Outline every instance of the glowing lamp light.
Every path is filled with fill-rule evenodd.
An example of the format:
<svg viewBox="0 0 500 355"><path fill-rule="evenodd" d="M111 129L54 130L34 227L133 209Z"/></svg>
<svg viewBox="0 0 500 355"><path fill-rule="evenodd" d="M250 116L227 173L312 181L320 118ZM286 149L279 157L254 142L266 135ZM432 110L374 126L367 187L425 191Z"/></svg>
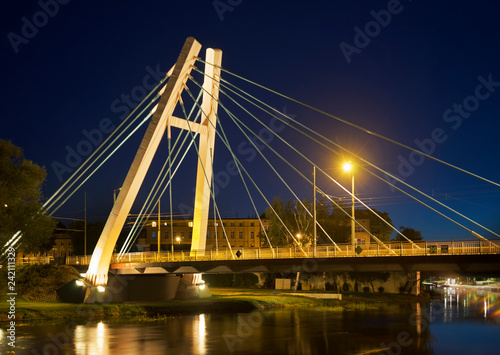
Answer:
<svg viewBox="0 0 500 355"><path fill-rule="evenodd" d="M103 292L105 291L105 288L102 286L97 286L97 290L102 293Z"/></svg>
<svg viewBox="0 0 500 355"><path fill-rule="evenodd" d="M352 169L352 164L349 162L347 162L343 164L343 170L347 172L351 171Z"/></svg>
<svg viewBox="0 0 500 355"><path fill-rule="evenodd" d="M81 286L80 287L84 285L84 283L80 280L76 280L75 282L77 286Z"/></svg>
<svg viewBox="0 0 500 355"><path fill-rule="evenodd" d="M205 284L200 284L199 287L200 291L201 290L205 289Z"/></svg>

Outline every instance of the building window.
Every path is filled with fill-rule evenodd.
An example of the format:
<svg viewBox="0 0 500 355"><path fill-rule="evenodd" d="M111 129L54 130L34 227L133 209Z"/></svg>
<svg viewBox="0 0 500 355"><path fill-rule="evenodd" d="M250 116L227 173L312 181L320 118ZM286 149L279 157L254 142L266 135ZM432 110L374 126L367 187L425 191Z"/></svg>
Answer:
<svg viewBox="0 0 500 355"><path fill-rule="evenodd" d="M231 239L234 239L235 238L234 233L234 231L232 231L231 234Z"/></svg>
<svg viewBox="0 0 500 355"><path fill-rule="evenodd" d="M250 238L253 239L254 239L254 232L251 232L250 234Z"/></svg>
<svg viewBox="0 0 500 355"><path fill-rule="evenodd" d="M181 238L184 239L184 232L181 232Z"/></svg>
<svg viewBox="0 0 500 355"><path fill-rule="evenodd" d="M255 225L253 221L252 223L251 221L250 226L254 226Z"/></svg>
<svg viewBox="0 0 500 355"><path fill-rule="evenodd" d="M234 226L235 225L232 221L230 225L230 226Z"/></svg>
<svg viewBox="0 0 500 355"><path fill-rule="evenodd" d="M239 239L243 239L243 233L241 230L239 233Z"/></svg>
<svg viewBox="0 0 500 355"><path fill-rule="evenodd" d="M243 225L243 223L239 223L239 226L242 227Z"/></svg>
<svg viewBox="0 0 500 355"><path fill-rule="evenodd" d="M156 232L152 232L152 238L155 239L156 237Z"/></svg>
<svg viewBox="0 0 500 355"><path fill-rule="evenodd" d="M209 239L210 239L210 231L207 231L206 238Z"/></svg>
<svg viewBox="0 0 500 355"><path fill-rule="evenodd" d="M192 232L189 232L189 237L191 240L192 236Z"/></svg>

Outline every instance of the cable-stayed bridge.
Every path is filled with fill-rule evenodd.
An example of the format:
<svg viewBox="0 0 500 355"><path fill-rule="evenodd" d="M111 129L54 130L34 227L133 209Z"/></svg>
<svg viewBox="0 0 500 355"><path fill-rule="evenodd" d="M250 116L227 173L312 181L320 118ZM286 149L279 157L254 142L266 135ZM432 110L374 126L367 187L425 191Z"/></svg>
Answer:
<svg viewBox="0 0 500 355"><path fill-rule="evenodd" d="M167 74L105 141L74 173L44 205L45 212L52 215L106 163L141 126L148 123L144 136L130 167L124 167L128 172L90 261L86 278L88 283L97 286L106 284L110 265L163 263L246 262L250 260L319 259L326 260L369 257L454 257L474 257L499 254L499 234L371 162L366 158L330 139L326 133L314 129L270 105L266 97L277 96L363 133L432 160L462 174L466 174L498 188L500 184L373 131L275 91L232 72L222 66L222 51L208 48L204 59L199 57L201 46L194 38L187 38L177 61ZM443 218L443 222L450 223L468 232L473 240L456 242L414 242L380 216L354 193L354 179L352 189L345 188L315 160L314 148L348 158L367 174ZM244 186L240 195L248 198L260 223L267 248L256 248L252 250L231 250L216 253L205 250L207 226L209 214L223 225L215 190L213 167L218 154L214 148L216 143L231 156L231 170ZM173 180L190 150L196 152L197 166L191 251L187 253L132 254L128 253L145 222L159 205L161 196L169 195L170 222L173 218L172 193ZM316 193L321 196L351 219L353 238L355 225L366 232L375 243L367 249L357 249L353 239L348 245L338 244L316 217ZM307 247L287 225L272 203L273 196L259 182L258 175L264 167L270 171L278 190L284 189L294 197L309 223L308 231L313 247ZM114 255L114 248L159 146L165 138L168 144L168 155L152 187L148 187L148 195L119 253ZM406 242L388 243L369 231L353 217L355 204L370 210ZM272 240L262 222L257 200L264 203L280 224L279 228L293 246L285 248L273 246ZM262 160L262 167L250 169L238 155L231 139L234 129L243 135L254 152ZM319 176L352 198L352 212L346 211L328 191L315 183ZM300 198L292 181L298 180L315 192L312 206L308 207ZM276 123L285 126L307 141L306 147L282 136L271 126ZM22 244L22 233L16 233L5 247ZM255 87L265 92L266 100L248 92L247 87ZM296 162L307 165L314 173L311 179ZM330 246L316 246L319 234ZM277 141L282 149L270 144L271 137ZM267 124L262 117L272 118L271 124ZM227 239L227 233L223 230L223 236Z"/></svg>

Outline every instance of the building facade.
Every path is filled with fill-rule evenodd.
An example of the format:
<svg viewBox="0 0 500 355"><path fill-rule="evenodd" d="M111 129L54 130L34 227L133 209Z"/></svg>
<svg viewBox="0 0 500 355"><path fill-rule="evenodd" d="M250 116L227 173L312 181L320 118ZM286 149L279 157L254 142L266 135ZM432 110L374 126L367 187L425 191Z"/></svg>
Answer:
<svg viewBox="0 0 500 355"><path fill-rule="evenodd" d="M355 243L358 244L370 244L371 237L369 233L364 230L361 226L356 223L355 226ZM368 218L360 218L355 220L364 227L367 231L371 231L370 228L370 219Z"/></svg>
<svg viewBox="0 0 500 355"><path fill-rule="evenodd" d="M226 218L221 221L223 222L211 220L208 221L206 241L206 250L212 250L228 248L228 241L231 248L257 248L263 246L265 238L261 224L258 218ZM160 250L165 251L169 251L173 242L175 250L188 250L192 240L193 223L192 219L173 219L173 224L171 229L170 219L160 219L158 227L158 220L150 220L146 222L145 230L146 230L145 236L139 238L136 245L138 251L158 251L158 238L160 243ZM356 244L370 244L370 234L357 224L355 226L355 238ZM370 231L370 220L367 218L356 219L366 230ZM262 218L262 224L267 231L269 224L269 220Z"/></svg>
<svg viewBox="0 0 500 355"><path fill-rule="evenodd" d="M221 221L208 220L206 240L206 250L226 249L229 245L233 248L256 248L262 245L261 237L263 230L260 222L258 218L228 218ZM170 250L172 241L176 249L186 249L179 247L191 245L193 227L193 223L192 219L173 219L173 226L170 225L170 219L160 219L159 226L157 220L149 220L146 224L146 234L145 238L140 238L137 245L139 250L148 251L154 251L158 250L158 239L162 250ZM262 225L267 230L269 223L267 219L262 219Z"/></svg>

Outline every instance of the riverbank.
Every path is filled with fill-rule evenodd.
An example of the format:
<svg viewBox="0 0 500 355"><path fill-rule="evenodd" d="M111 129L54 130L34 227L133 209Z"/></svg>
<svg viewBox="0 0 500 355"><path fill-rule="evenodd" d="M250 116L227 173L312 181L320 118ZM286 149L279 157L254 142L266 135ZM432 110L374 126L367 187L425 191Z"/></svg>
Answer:
<svg viewBox="0 0 500 355"><path fill-rule="evenodd" d="M324 309L334 312L377 309L396 304L405 304L428 301L428 298L423 296L419 297L408 295L351 293L343 294L343 300L314 298L314 292L297 292L277 290L256 289L211 288L212 296L205 299L183 300L175 300L159 302L147 302L96 304L75 304L55 302L39 302L17 301L16 306L16 323L21 322L25 323L55 321L54 322L71 320L77 322L83 322L105 320L120 320L143 321L153 320L177 315L209 313L233 313L250 312L256 309L268 309L290 307ZM9 305L6 301L0 305L0 322L10 321L8 317Z"/></svg>

